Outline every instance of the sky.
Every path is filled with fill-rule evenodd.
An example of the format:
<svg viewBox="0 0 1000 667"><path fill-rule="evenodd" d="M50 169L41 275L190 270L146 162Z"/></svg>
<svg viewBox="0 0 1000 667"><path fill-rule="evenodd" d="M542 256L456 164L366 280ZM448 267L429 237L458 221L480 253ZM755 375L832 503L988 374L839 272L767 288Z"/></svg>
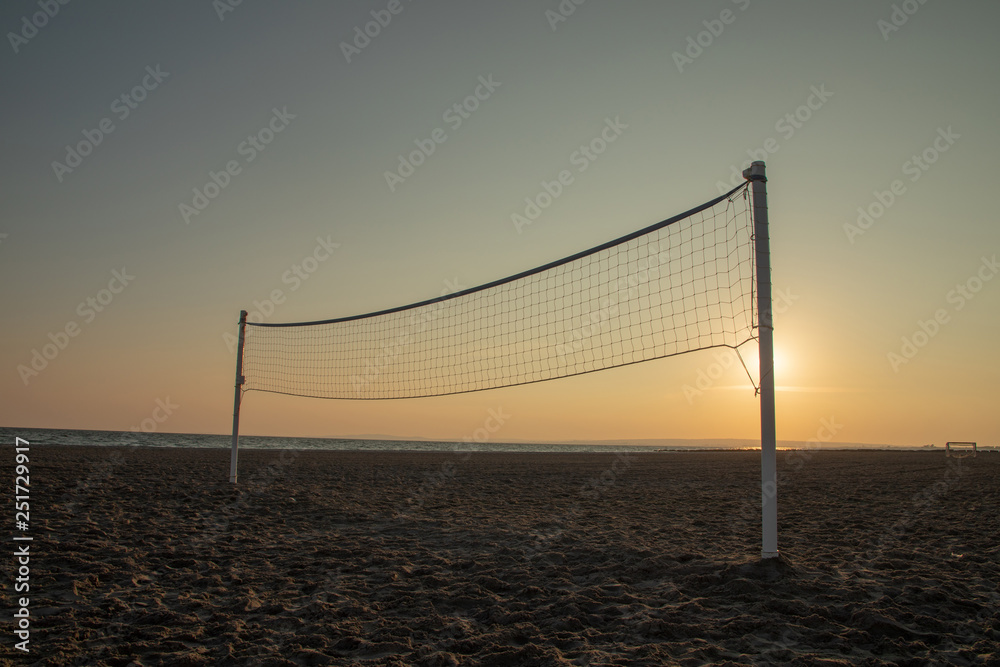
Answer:
<svg viewBox="0 0 1000 667"><path fill-rule="evenodd" d="M0 223L0 425L15 427L227 433L231 427L235 355L229 343L241 309L260 312L270 322L317 320L374 311L437 296L451 284L482 284L585 249L696 206L732 187L751 158L767 162L774 291L778 439L913 445L959 440L999 445L1000 227L993 201L996 172L1000 4L988 1L849 0L837 3L748 0L674 2L585 0L298 2L36 2L6 1L0 9L2 219ZM265 435L567 441L606 439L759 437L758 403L744 369L728 351L709 350L563 380L457 396L393 401L328 401L249 392L243 402L242 433ZM537 220L518 229L511 217L611 121L626 127ZM404 178L387 177L411 151L437 133L436 150ZM308 256L324 258L304 280L283 278ZM479 104L461 116L447 110L479 91Z"/></svg>

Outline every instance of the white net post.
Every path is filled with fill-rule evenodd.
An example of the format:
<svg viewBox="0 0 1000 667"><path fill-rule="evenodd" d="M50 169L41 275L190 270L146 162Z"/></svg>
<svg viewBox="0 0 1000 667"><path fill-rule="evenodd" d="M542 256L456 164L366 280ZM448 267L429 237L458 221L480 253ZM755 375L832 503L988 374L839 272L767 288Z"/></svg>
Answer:
<svg viewBox="0 0 1000 667"><path fill-rule="evenodd" d="M762 511L762 559L778 557L777 534L777 495L776 440L773 349L773 327L770 260L765 165L764 161L756 161L742 174L752 185L757 297L760 389Z"/></svg>
<svg viewBox="0 0 1000 667"><path fill-rule="evenodd" d="M240 314L238 343L234 401L230 478L230 482L235 484L237 480L239 421L242 387L245 381L243 374L243 359L246 321L248 313L244 309Z"/></svg>

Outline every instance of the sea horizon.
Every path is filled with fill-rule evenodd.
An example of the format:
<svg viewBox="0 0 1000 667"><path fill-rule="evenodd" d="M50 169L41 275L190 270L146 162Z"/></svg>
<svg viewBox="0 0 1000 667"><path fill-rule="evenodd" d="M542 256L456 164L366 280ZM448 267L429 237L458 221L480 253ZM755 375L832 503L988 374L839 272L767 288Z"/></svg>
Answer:
<svg viewBox="0 0 1000 667"><path fill-rule="evenodd" d="M759 440L740 438L715 438L693 439L671 438L572 440L531 440L511 439L500 441L453 440L373 434L319 437L240 434L240 449L275 449L350 451L420 451L571 452L727 451L760 449ZM231 434L127 431L88 429L60 429L25 427L0 427L0 434L6 441L18 437L37 445L73 445L111 447L194 448L220 449L231 447ZM923 445L892 445L881 443L837 442L813 442L793 440L777 440L778 450L808 449L839 450L923 451L944 450L944 443L930 443ZM980 446L978 450L997 450L996 446Z"/></svg>

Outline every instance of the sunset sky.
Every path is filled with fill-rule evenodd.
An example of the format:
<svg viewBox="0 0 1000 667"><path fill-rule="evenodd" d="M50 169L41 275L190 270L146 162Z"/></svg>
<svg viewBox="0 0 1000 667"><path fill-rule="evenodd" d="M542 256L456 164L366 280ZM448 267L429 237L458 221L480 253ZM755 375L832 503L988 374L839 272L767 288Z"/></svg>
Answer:
<svg viewBox="0 0 1000 667"><path fill-rule="evenodd" d="M165 432L228 433L231 423L235 355L227 344L241 309L266 311L276 289L282 301L264 316L271 322L325 319L387 308L437 296L452 285L475 286L574 253L699 205L739 182L738 173L751 158L767 160L774 284L778 439L913 445L963 440L1000 445L1000 264L1000 223L994 199L1000 136L997 126L1000 4L984 0L945 2L738 0L675 2L589 0L305 3L243 1L58 3L9 1L0 6L2 106L0 285L3 306L0 419L2 426L126 430L146 422ZM495 441L759 437L758 403L743 368L727 353L710 350L558 381L450 397L380 402L328 401L249 393L243 402L243 433L342 437L367 434L444 439L469 438L499 410L504 416ZM511 217L563 169L572 169L575 181L532 225L517 229ZM573 153L616 120L625 129L583 172L571 162ZM385 176L430 137L439 137L433 153L405 179ZM304 280L293 271L308 256L323 257ZM479 92L478 108L461 113L448 109Z"/></svg>

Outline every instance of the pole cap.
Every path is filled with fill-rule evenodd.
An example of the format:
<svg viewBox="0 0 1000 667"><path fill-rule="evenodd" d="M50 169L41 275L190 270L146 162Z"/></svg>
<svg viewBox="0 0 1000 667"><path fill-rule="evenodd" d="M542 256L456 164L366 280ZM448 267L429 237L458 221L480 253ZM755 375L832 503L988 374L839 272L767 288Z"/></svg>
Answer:
<svg viewBox="0 0 1000 667"><path fill-rule="evenodd" d="M749 181L766 181L765 170L765 162L761 161L754 161L749 168L744 170L742 174L745 179Z"/></svg>

